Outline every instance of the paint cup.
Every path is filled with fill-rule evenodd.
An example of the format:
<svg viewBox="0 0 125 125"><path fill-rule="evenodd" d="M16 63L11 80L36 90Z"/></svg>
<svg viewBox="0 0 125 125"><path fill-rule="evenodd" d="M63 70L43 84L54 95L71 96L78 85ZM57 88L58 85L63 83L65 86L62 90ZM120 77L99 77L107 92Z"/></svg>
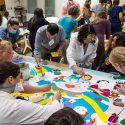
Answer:
<svg viewBox="0 0 125 125"><path fill-rule="evenodd" d="M120 73L116 72L110 72L111 75L113 79L118 79L120 77Z"/></svg>
<svg viewBox="0 0 125 125"><path fill-rule="evenodd" d="M119 117L116 113L113 113L108 119L108 125L118 125L118 121Z"/></svg>

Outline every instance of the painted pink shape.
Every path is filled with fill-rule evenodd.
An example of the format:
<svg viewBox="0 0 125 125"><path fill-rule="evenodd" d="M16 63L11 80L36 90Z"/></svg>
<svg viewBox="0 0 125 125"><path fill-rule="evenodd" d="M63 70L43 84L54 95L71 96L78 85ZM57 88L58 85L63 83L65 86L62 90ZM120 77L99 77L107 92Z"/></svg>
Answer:
<svg viewBox="0 0 125 125"><path fill-rule="evenodd" d="M110 96L110 90L108 89L102 89L101 91L104 96Z"/></svg>
<svg viewBox="0 0 125 125"><path fill-rule="evenodd" d="M98 89L98 84L93 84L95 85L91 85L90 87L96 89Z"/></svg>

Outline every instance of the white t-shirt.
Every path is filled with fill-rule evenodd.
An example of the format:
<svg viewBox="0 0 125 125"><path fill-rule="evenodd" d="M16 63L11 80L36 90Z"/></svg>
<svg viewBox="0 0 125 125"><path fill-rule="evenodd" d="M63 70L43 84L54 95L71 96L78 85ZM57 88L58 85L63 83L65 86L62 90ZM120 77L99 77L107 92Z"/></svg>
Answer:
<svg viewBox="0 0 125 125"><path fill-rule="evenodd" d="M46 119L50 116L55 112L63 107L61 103L58 102L60 101L54 100L51 105L44 105L46 106L36 104L34 103L23 100L15 99L13 96L6 92L2 91L0 91L0 125L32 125L42 125Z"/></svg>

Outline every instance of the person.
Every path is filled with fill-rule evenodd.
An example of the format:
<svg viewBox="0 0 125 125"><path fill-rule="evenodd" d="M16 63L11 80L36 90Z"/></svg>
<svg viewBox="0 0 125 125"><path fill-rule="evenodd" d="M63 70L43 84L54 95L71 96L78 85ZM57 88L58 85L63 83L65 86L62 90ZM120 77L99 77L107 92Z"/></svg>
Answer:
<svg viewBox="0 0 125 125"><path fill-rule="evenodd" d="M62 9L62 16L69 14L68 13L68 9L72 6L76 6L80 8L80 4L77 2L73 0L69 0L63 4Z"/></svg>
<svg viewBox="0 0 125 125"><path fill-rule="evenodd" d="M97 36L99 40L99 42L97 50L97 55L93 64L93 69L96 69L97 67L103 63L104 63L105 54L104 41L104 35L106 35L106 39L109 39L111 34L111 24L109 20L107 20L107 17L105 12L101 12L97 14L96 20L92 23L91 23L93 26L96 32Z"/></svg>
<svg viewBox="0 0 125 125"><path fill-rule="evenodd" d="M117 6L119 5L119 0L113 0L113 6L110 8L108 13L108 17L111 23L111 32L112 36L114 33L122 31L121 23L123 19L123 8L121 6Z"/></svg>
<svg viewBox="0 0 125 125"><path fill-rule="evenodd" d="M58 111L52 114L47 120L44 125L83 125L83 121L81 116L76 112L72 109L68 107L64 107L66 108L61 109Z"/></svg>
<svg viewBox="0 0 125 125"><path fill-rule="evenodd" d="M96 57L96 52L98 44L98 38L96 37L96 33L93 27L94 26L92 26L88 24L85 24L87 25L83 25L80 29L79 32L75 33L72 34L69 45L67 51L67 59L69 64L69 68L70 66L74 71L80 75L83 75L84 73L82 69L79 67L86 68L91 68L95 57Z"/></svg>
<svg viewBox="0 0 125 125"><path fill-rule="evenodd" d="M90 10L90 4L86 4L88 3L84 4L84 5L81 11L82 18L78 21L78 26L80 26L84 24L89 24L90 23L90 19L92 12Z"/></svg>
<svg viewBox="0 0 125 125"><path fill-rule="evenodd" d="M59 92L54 95L52 99L52 104L50 105L40 105L24 100L17 99L12 96L11 93L13 93L18 86L17 86L20 81L21 76L21 72L19 66L10 62L0 62L0 108L1 106L0 115L1 113L0 121L0 125L7 125L5 124L14 125L25 125L23 124L30 125L39 125L46 121L45 120L55 112L62 108L63 107L59 101L61 98L61 96Z"/></svg>
<svg viewBox="0 0 125 125"><path fill-rule="evenodd" d="M106 1L102 0L99 0L99 4L94 5L92 8L92 10L96 15L101 12L105 12L105 8L104 4L105 6L104 2Z"/></svg>
<svg viewBox="0 0 125 125"><path fill-rule="evenodd" d="M29 38L30 43L32 50L32 54L34 52L34 48L35 40L36 33L39 28L45 25L48 25L50 23L46 20L45 19L43 13L43 9L39 8L36 8L34 11L34 15L28 22L28 30L30 31Z"/></svg>
<svg viewBox="0 0 125 125"><path fill-rule="evenodd" d="M0 27L0 38L4 40L7 40L11 42L13 46L13 48L17 53L22 54L22 51L20 47L19 48L17 44L17 40L19 37L19 22L17 18L13 17L9 19L7 24L7 28Z"/></svg>
<svg viewBox="0 0 125 125"><path fill-rule="evenodd" d="M112 6L112 0L106 0L105 6L106 14L108 14L109 10Z"/></svg>
<svg viewBox="0 0 125 125"><path fill-rule="evenodd" d="M2 22L1 26L5 28L7 28L8 19L9 15L9 12L7 11L5 11L2 18Z"/></svg>
<svg viewBox="0 0 125 125"><path fill-rule="evenodd" d="M50 25L46 25L39 28L36 35L35 42L35 46L34 55L36 59L36 62L38 67L40 66L40 62L41 58L44 59L45 59L58 62L60 61L60 57L62 54L62 50L65 45L66 41L65 37L65 33L62 27L57 25L58 24L52 23L48 24ZM52 57L52 52L56 52L58 53L58 57Z"/></svg>
<svg viewBox="0 0 125 125"><path fill-rule="evenodd" d="M97 69L97 70L106 72L110 73L111 72L119 72L117 71L116 71L114 67L109 63L109 55L112 50L116 47L123 46L121 47L125 47L125 32L118 32L114 34L113 34L109 41L110 45L109 46L105 52L105 62L100 65Z"/></svg>
<svg viewBox="0 0 125 125"><path fill-rule="evenodd" d="M59 22L59 26L60 24L64 29L66 35L66 39L69 39L70 37L71 32L78 30L77 29L78 24L77 20L76 20L80 13L80 9L76 6L71 6L68 10L68 15L64 16L60 18L58 24Z"/></svg>
<svg viewBox="0 0 125 125"><path fill-rule="evenodd" d="M12 46L12 43L8 41L2 40L0 40L0 62L11 61L13 57L14 53ZM42 92L49 91L51 88L51 86L47 84L42 86L32 86L28 84L23 84L23 86L24 90L19 90L21 91L25 91L27 93L31 93Z"/></svg>
<svg viewBox="0 0 125 125"><path fill-rule="evenodd" d="M111 51L111 52L109 56L109 61L115 69L123 74L125 74L125 47L117 47L115 48ZM115 85L115 87L118 91L120 93L124 95L125 95L125 85L120 83L119 83ZM114 105L123 107L124 105L125 107L125 102L119 101L121 102L118 102L114 101Z"/></svg>

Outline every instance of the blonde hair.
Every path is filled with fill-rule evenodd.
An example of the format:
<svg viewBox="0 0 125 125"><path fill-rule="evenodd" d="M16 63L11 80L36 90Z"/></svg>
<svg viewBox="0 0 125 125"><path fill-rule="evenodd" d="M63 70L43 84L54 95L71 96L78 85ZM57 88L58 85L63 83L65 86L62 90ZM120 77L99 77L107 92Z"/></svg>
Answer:
<svg viewBox="0 0 125 125"><path fill-rule="evenodd" d="M7 50L9 47L12 47L12 43L8 41L0 39L0 52Z"/></svg>
<svg viewBox="0 0 125 125"><path fill-rule="evenodd" d="M125 66L125 47L117 47L115 48L111 51L111 52L109 56L109 61L114 64L115 64L115 63L120 65Z"/></svg>

